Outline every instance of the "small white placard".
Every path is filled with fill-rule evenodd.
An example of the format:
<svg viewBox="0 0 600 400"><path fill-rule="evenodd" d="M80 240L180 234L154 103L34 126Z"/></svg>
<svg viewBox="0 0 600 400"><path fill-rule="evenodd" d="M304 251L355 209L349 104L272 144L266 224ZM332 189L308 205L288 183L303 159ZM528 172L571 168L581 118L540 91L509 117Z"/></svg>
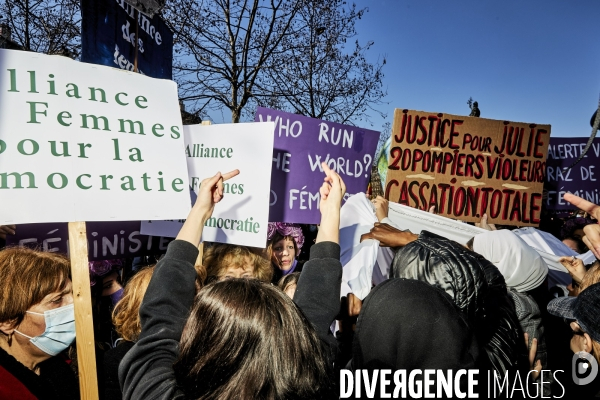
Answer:
<svg viewBox="0 0 600 400"><path fill-rule="evenodd" d="M269 210L270 188L274 130L274 122L184 126L185 151L188 167L190 188L196 193L202 180L219 172L225 173L239 168L240 174L224 183L224 198L215 208L212 218L205 225L201 240L206 241L243 245L262 248L266 247ZM170 221L142 221L141 234L176 237L184 221L178 220Z"/></svg>

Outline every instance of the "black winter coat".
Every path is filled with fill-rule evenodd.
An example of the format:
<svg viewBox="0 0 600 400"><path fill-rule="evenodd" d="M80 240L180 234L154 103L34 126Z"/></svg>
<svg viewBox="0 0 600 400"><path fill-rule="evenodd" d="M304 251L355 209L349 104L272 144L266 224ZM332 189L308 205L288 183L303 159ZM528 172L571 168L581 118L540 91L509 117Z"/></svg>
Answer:
<svg viewBox="0 0 600 400"><path fill-rule="evenodd" d="M504 376L505 371L528 370L527 362L522 359L524 342L518 318L511 300L508 294L503 276L493 264L480 255L453 241L423 230L418 239L397 251L392 266L392 274L394 278L414 279L426 282L443 290L451 297L473 327L479 342L487 354L489 361L488 367Z"/></svg>

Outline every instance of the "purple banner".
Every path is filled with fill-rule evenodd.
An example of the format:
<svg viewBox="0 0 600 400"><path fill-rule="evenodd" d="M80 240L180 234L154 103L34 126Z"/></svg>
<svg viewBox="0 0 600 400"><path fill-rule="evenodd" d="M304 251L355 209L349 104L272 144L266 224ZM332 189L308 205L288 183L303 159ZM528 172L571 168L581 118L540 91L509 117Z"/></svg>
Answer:
<svg viewBox="0 0 600 400"><path fill-rule="evenodd" d="M546 167L546 180L544 188L548 191L548 195L544 202L545 208L549 210L571 210L576 208L563 200L563 195L568 192L579 196L596 204L600 204L600 138L596 138L591 147L581 161L571 169L567 169L579 158L589 138L554 138L550 137Z"/></svg>
<svg viewBox="0 0 600 400"><path fill-rule="evenodd" d="M125 222L87 222L88 255L89 261L141 256L143 255L158 254L166 252L167 245L173 238L149 236L140 234L140 221L127 221ZM68 223L44 223L42 224L22 224L17 226L15 235L7 235L6 239L7 245L22 245L50 252L58 252L68 254Z"/></svg>
<svg viewBox="0 0 600 400"><path fill-rule="evenodd" d="M255 118L255 122L275 121L275 128L269 221L316 224L320 222L319 202L320 198L319 189L322 185L324 176L321 165L323 161L338 172L346 184L347 192L344 201L350 196L360 192L365 192L369 181L371 168L380 133L376 131L335 123L270 109L258 107Z"/></svg>

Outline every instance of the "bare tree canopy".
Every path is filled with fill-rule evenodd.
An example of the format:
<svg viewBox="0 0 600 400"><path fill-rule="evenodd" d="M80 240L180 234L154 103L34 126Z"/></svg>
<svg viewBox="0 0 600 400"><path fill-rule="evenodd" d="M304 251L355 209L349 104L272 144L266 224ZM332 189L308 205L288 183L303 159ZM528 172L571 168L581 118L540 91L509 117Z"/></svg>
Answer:
<svg viewBox="0 0 600 400"><path fill-rule="evenodd" d="M226 109L232 113L232 122L239 122L244 115L251 120L255 108L260 105L348 124L367 117L371 111L382 114L374 109L385 95L382 86L382 63L374 65L367 62L365 54L373 42L362 46L355 41L346 52L346 44L356 36L355 23L366 12L339 0L170 0L163 11L165 19L175 34L175 78L179 83L181 99L196 113Z"/></svg>
<svg viewBox="0 0 600 400"><path fill-rule="evenodd" d="M209 110L230 110L233 122L239 122L242 117L251 119L257 106L271 107L312 117L343 123L354 124L361 120L368 120L372 112L384 116L377 108L386 94L382 85L384 58L380 63L370 64L365 56L374 43L359 44L356 38L355 24L367 10L357 10L355 4L347 5L345 0L168 0L161 16L175 34L174 76L179 85L180 99L184 101L191 113L197 116L206 115ZM12 40L26 50L78 58L81 51L81 17L79 0L0 0L0 23L6 24L12 32Z"/></svg>
<svg viewBox="0 0 600 400"><path fill-rule="evenodd" d="M362 47L357 40L351 42L357 35L354 24L366 13L366 9L357 10L355 4L348 6L344 0L309 0L299 12L296 19L299 25L298 34L284 39L283 46L285 50L278 53L273 61L273 68L266 69L267 79L261 80L264 95L258 94L259 102L267 106L321 119L344 123L354 123L360 120L368 120L372 111L384 118L386 116L374 107L383 104L382 99L386 96L382 82L383 74L382 69L386 62L385 58L379 63L371 65L364 56L374 43L369 41Z"/></svg>
<svg viewBox="0 0 600 400"><path fill-rule="evenodd" d="M218 109L227 108L232 112L232 122L239 122L243 111L258 90L256 84L259 77L281 49L283 38L295 34L294 19L304 0L173 0L168 2L163 12L166 21L174 33L175 53L174 73L179 85L181 99L192 105L192 109L197 113L205 109Z"/></svg>
<svg viewBox="0 0 600 400"><path fill-rule="evenodd" d="M0 0L0 23L6 24L10 28L11 34L11 40L21 46L26 50L50 54L59 54L74 58L78 58L81 50L80 32L81 22L80 4L79 0Z"/></svg>

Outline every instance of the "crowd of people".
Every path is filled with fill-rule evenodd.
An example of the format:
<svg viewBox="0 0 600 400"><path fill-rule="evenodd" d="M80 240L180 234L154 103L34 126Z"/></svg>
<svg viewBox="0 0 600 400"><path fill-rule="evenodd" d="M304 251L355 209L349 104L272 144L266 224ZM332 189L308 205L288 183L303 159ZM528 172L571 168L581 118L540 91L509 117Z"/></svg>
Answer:
<svg viewBox="0 0 600 400"><path fill-rule="evenodd" d="M482 398L494 383L489 376L508 377L512 390L518 378L522 388L502 397L578 397L600 395L600 377L582 386L572 380L574 353L589 372L600 363L600 260L588 265L574 256L559 258L573 279L567 290L558 294L548 286L549 268L538 252L509 229L499 229L483 220L479 225L487 229L464 245L426 230L415 234L388 220L388 202L380 197L373 199L373 211L379 221L362 237L394 250L387 280L377 285L362 299L351 293L341 297L343 267L340 258L340 211L345 192L344 181L324 163L325 178L320 191L321 222L313 240L312 230L290 223L269 223L267 248L261 249L225 244L206 244L201 258L198 247L205 223L223 196L223 182L238 175L237 170L203 179L194 206L178 235L155 265L131 268L129 276L123 276L123 260L90 262L99 392L103 399L335 399L340 397L340 370L480 370L478 392ZM63 255L9 246L0 251L0 399L79 399L74 312L69 260ZM565 222L561 240L578 254L589 250L600 259L600 207L568 193L564 199L577 207L586 215ZM16 226L1 226L0 236L14 234ZM467 386L466 375L458 385Z"/></svg>

